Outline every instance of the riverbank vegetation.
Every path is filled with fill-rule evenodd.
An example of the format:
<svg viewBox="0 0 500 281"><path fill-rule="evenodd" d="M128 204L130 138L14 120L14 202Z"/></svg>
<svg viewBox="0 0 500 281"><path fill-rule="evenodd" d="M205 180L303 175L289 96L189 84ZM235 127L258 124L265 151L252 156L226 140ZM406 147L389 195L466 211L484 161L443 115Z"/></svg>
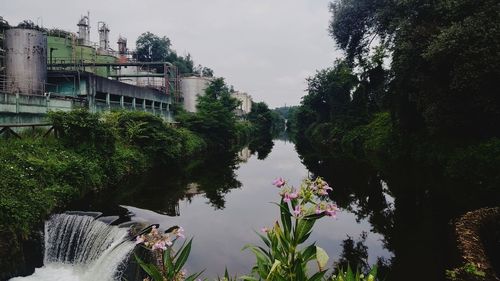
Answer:
<svg viewBox="0 0 500 281"><path fill-rule="evenodd" d="M125 179L153 168L164 167L175 167L199 157L208 151L234 151L257 135L254 127L259 126L259 121L251 122L236 119L234 110L239 103L228 95L227 88L221 78L214 81L207 91L206 97L200 97L200 104L198 114L180 116L181 126L174 127L166 123L160 118L148 113L120 111L96 114L80 109L69 112L53 112L48 116L54 128L55 135L44 138L36 135L31 136L27 134L21 139L2 139L0 149L0 175L3 179L0 183L0 249L12 256L23 257L17 252L22 250L19 242L29 237L35 229L40 229L43 219L56 210L63 210L65 205L91 192L101 191L108 186L114 186ZM14 268L23 262L13 259L1 265L0 271L9 272L3 268ZM225 204L216 190L216 194L208 196L214 200L215 207Z"/></svg>
<svg viewBox="0 0 500 281"><path fill-rule="evenodd" d="M392 280L400 280L416 260L423 261L422 266L435 273L435 280L445 279L444 271L455 261L452 253L440 244L450 238L446 224L453 218L475 209L499 204L500 129L494 123L500 116L500 99L494 86L495 78L500 76L500 5L494 1L465 1L423 3L416 1L399 2L359 0L334 1L330 8L332 15L330 33L344 54L332 67L319 71L308 80L307 95L303 97L300 106L292 111L288 128L295 141L297 149L308 169L313 173L336 183L336 201L340 207L349 208L356 201L358 219L368 218L375 229L385 237L385 247L395 254L390 261ZM414 245L403 245L397 236L403 236ZM396 199L393 205L384 197L388 194ZM416 279L428 277L416 274ZM436 256L436 248L441 248L440 253ZM408 217L413 222L407 226Z"/></svg>
<svg viewBox="0 0 500 281"><path fill-rule="evenodd" d="M498 171L500 160L500 130L492 121L500 118L500 100L494 89L495 77L500 76L500 21L499 16L500 6L494 1L460 1L451 5L438 4L424 5L383 1L375 3L363 0L336 1L331 6L332 17L330 32L345 56L335 62L331 68L322 70L308 80L308 93L292 116L291 128L298 145L327 157L368 161L378 169L385 169L390 165L402 160L412 159L416 162L439 170L450 177L471 183L478 192L487 192L495 198L500 198Z"/></svg>

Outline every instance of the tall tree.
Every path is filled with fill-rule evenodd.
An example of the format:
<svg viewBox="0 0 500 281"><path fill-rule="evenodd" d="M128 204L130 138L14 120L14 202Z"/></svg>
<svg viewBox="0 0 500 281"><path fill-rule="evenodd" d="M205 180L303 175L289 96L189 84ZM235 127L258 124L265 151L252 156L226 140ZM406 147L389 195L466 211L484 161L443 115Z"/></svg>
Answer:
<svg viewBox="0 0 500 281"><path fill-rule="evenodd" d="M231 145L236 139L237 134L236 121L236 117L234 111L239 105L239 101L231 97L228 86L225 83L223 78L218 78L213 80L205 91L205 95L198 96L197 103L197 112L193 114L192 113L184 112L177 117L177 120L189 129L203 136L207 142L212 148L219 149L225 149Z"/></svg>
<svg viewBox="0 0 500 281"><path fill-rule="evenodd" d="M372 45L376 42L387 48L391 55L391 74L389 88L393 113L402 129L412 131L424 129L434 134L483 137L500 136L500 130L494 121L500 119L500 96L495 89L496 78L500 76L500 3L495 0L475 0L437 1L421 0L401 1L379 0L338 0L331 4L332 17L330 32L338 44L346 53L349 63L358 65L369 55Z"/></svg>
<svg viewBox="0 0 500 281"><path fill-rule="evenodd" d="M177 54L175 50L171 49L171 40L165 36L160 37L150 32L145 32L139 36L136 42L136 58L138 61L149 62L153 61L158 62L169 62L178 68L179 72L183 74L188 73L193 73L193 69L194 63L189 53L184 57ZM160 73L164 71L162 66L156 67L156 69Z"/></svg>

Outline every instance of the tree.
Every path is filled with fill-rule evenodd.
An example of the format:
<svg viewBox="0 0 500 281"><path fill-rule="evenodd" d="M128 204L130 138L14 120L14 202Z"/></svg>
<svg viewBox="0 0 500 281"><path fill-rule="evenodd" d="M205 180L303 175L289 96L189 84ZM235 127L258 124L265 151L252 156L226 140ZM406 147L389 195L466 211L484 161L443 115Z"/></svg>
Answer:
<svg viewBox="0 0 500 281"><path fill-rule="evenodd" d="M165 36L160 37L150 32L145 32L139 36L136 42L136 57L138 61L148 62L153 61L165 61L172 51L170 50L171 44L170 39Z"/></svg>
<svg viewBox="0 0 500 281"><path fill-rule="evenodd" d="M176 51L171 49L171 40L165 36L160 37L150 32L145 32L139 36L136 42L136 58L138 61L149 62L153 61L156 62L169 62L178 68L179 72L183 74L186 73L192 73L194 64L190 54L187 54L185 57L177 55ZM163 73L163 66L154 67L159 73Z"/></svg>
<svg viewBox="0 0 500 281"><path fill-rule="evenodd" d="M199 65L194 68L194 72L197 73L201 74L204 77L213 77L214 73L215 72L211 69L207 67L201 66L203 65Z"/></svg>
<svg viewBox="0 0 500 281"><path fill-rule="evenodd" d="M273 117L271 111L265 102L252 102L251 112L247 116L247 120L251 122L254 125L257 136L271 136L272 132L273 122Z"/></svg>
<svg viewBox="0 0 500 281"><path fill-rule="evenodd" d="M187 128L203 136L211 148L220 149L225 149L231 146L236 139L237 135L236 118L234 111L239 106L239 101L230 96L229 89L225 83L223 78L217 78L211 82L209 86L205 91L205 95L198 96L197 103L197 113L192 113L184 112L177 117L177 120Z"/></svg>
<svg viewBox="0 0 500 281"><path fill-rule="evenodd" d="M391 74L388 90L391 102L391 110L400 128L408 132L427 131L437 135L480 137L500 136L500 131L494 120L500 119L500 97L495 90L496 77L500 77L500 4L494 0L427 1L423 0L401 1L377 0L339 0L331 5L332 17L330 32L340 48L346 52L348 63L360 65L365 60L372 49L371 45L375 42L387 49L391 55Z"/></svg>

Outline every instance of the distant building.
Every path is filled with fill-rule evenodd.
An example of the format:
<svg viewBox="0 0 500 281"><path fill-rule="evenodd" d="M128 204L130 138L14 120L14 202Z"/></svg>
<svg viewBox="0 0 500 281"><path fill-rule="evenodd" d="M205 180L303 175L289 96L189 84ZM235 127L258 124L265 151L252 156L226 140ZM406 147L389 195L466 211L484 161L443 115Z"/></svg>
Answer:
<svg viewBox="0 0 500 281"><path fill-rule="evenodd" d="M208 87L211 81L211 78L205 77L189 76L191 77L185 77L181 78L181 90L184 99L183 102L184 109L189 112L196 112L197 96L201 96L205 94L205 91Z"/></svg>
<svg viewBox="0 0 500 281"><path fill-rule="evenodd" d="M250 113L252 106L252 97L248 94L244 92L241 92L237 91L232 93L231 92L231 96L235 98L241 102L240 106L237 108L236 113L239 116L245 115L249 113Z"/></svg>

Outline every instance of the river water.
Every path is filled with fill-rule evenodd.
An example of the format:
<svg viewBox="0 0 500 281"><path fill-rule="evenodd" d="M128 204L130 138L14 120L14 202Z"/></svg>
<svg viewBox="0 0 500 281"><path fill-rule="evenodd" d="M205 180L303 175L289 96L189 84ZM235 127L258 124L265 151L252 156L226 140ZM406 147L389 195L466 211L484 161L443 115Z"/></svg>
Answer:
<svg viewBox="0 0 500 281"><path fill-rule="evenodd" d="M146 207L137 207L132 204L122 205L134 214L134 220L146 220L158 223L165 227L173 225L179 225L184 227L188 236L194 236L193 250L188 263L189 269L197 271L206 269L205 274L212 277L223 274L226 266L231 274L248 274L255 260L254 256L248 251L241 252L242 247L249 243L259 243L258 238L254 231L258 231L265 226L271 226L279 215L277 206L270 202L279 202L278 189L270 184L276 177L280 176L288 180L290 184L297 185L310 174L295 151L293 143L276 140L271 153L264 160L258 160L256 155L250 156L247 149L240 153L240 158L247 159L240 163L235 171L236 180L241 182L241 187L229 191L224 197L224 208L214 206L204 193L194 195L188 199L180 200L178 206L178 216L170 216L150 210ZM367 233L365 244L368 248L368 260L370 264L374 264L378 256L388 258L392 254L383 248L382 236L371 232L371 224L365 219L356 222L356 217L351 211L341 210L335 219L325 217L317 223L309 241L317 241L317 244L324 248L330 256L332 262L338 258L342 251L342 243L348 235L357 239L363 232ZM335 198L335 183L331 183L334 189L332 197ZM158 191L168 194L168 190Z"/></svg>
<svg viewBox="0 0 500 281"><path fill-rule="evenodd" d="M449 225L450 220L467 211L481 206L498 202L494 197L478 194L467 184L454 181L432 169L416 165L412 162L378 163L382 170L374 169L368 162L345 159L334 159L300 148L298 153L294 144L285 140L276 140L246 148L239 152L219 153L188 162L180 168L175 166L152 170L139 177L131 178L126 182L97 194L92 194L70 205L66 211L95 211L103 213L102 221L111 222L115 225L128 221L160 224L163 229L176 225L184 227L187 237L194 237L192 253L187 264L188 271L194 273L205 269L204 276L210 278L223 275L226 266L231 275L240 275L249 273L255 261L250 251L240 251L248 243L259 243L257 233L263 227L272 225L279 215L277 207L271 203L280 201L279 190L270 183L277 177L283 177L292 185L296 186L306 177L322 176L333 188L330 198L341 208L335 219L325 217L318 221L307 243L315 241L329 254L331 268L337 260L344 266L347 260L363 266L379 264L379 273L387 280L444 280L444 272L454 264L454 254ZM38 274L52 274L53 266L39 269ZM124 253L120 257L111 254L110 260L116 261L128 255ZM41 264L40 259L32 268ZM35 278L27 280L51 280ZM84 280L77 276L76 280Z"/></svg>
<svg viewBox="0 0 500 281"><path fill-rule="evenodd" d="M213 278L223 275L226 267L231 275L249 274L256 259L250 251L241 251L245 245L251 243L256 244L260 243L255 231L259 232L262 227L270 227L277 219L279 215L277 206L271 203L280 201L279 190L271 184L276 177L283 177L292 185L298 186L302 180L312 175L302 163L293 143L283 140L276 140L260 148L255 148L253 153L248 147L237 153L219 154L197 162L189 163L181 170L172 167L151 171L142 177L134 178L111 191L93 195L83 199L69 207L68 211L96 211L103 212L105 216L117 216L116 224L125 220L148 223L159 223L163 229L176 225L183 226L187 237L194 237L192 251L187 264L188 273L204 270L204 277ZM361 218L354 203L347 208L342 208L335 218L326 217L318 221L307 243L315 242L329 253L331 266L342 254L345 240L351 237L354 243L360 241L366 261L370 265L376 263L379 258L390 259L393 254L384 248L384 237L374 232L368 218ZM384 197L390 209L393 198L384 192ZM335 202L335 182L329 182L333 189L331 196Z"/></svg>

